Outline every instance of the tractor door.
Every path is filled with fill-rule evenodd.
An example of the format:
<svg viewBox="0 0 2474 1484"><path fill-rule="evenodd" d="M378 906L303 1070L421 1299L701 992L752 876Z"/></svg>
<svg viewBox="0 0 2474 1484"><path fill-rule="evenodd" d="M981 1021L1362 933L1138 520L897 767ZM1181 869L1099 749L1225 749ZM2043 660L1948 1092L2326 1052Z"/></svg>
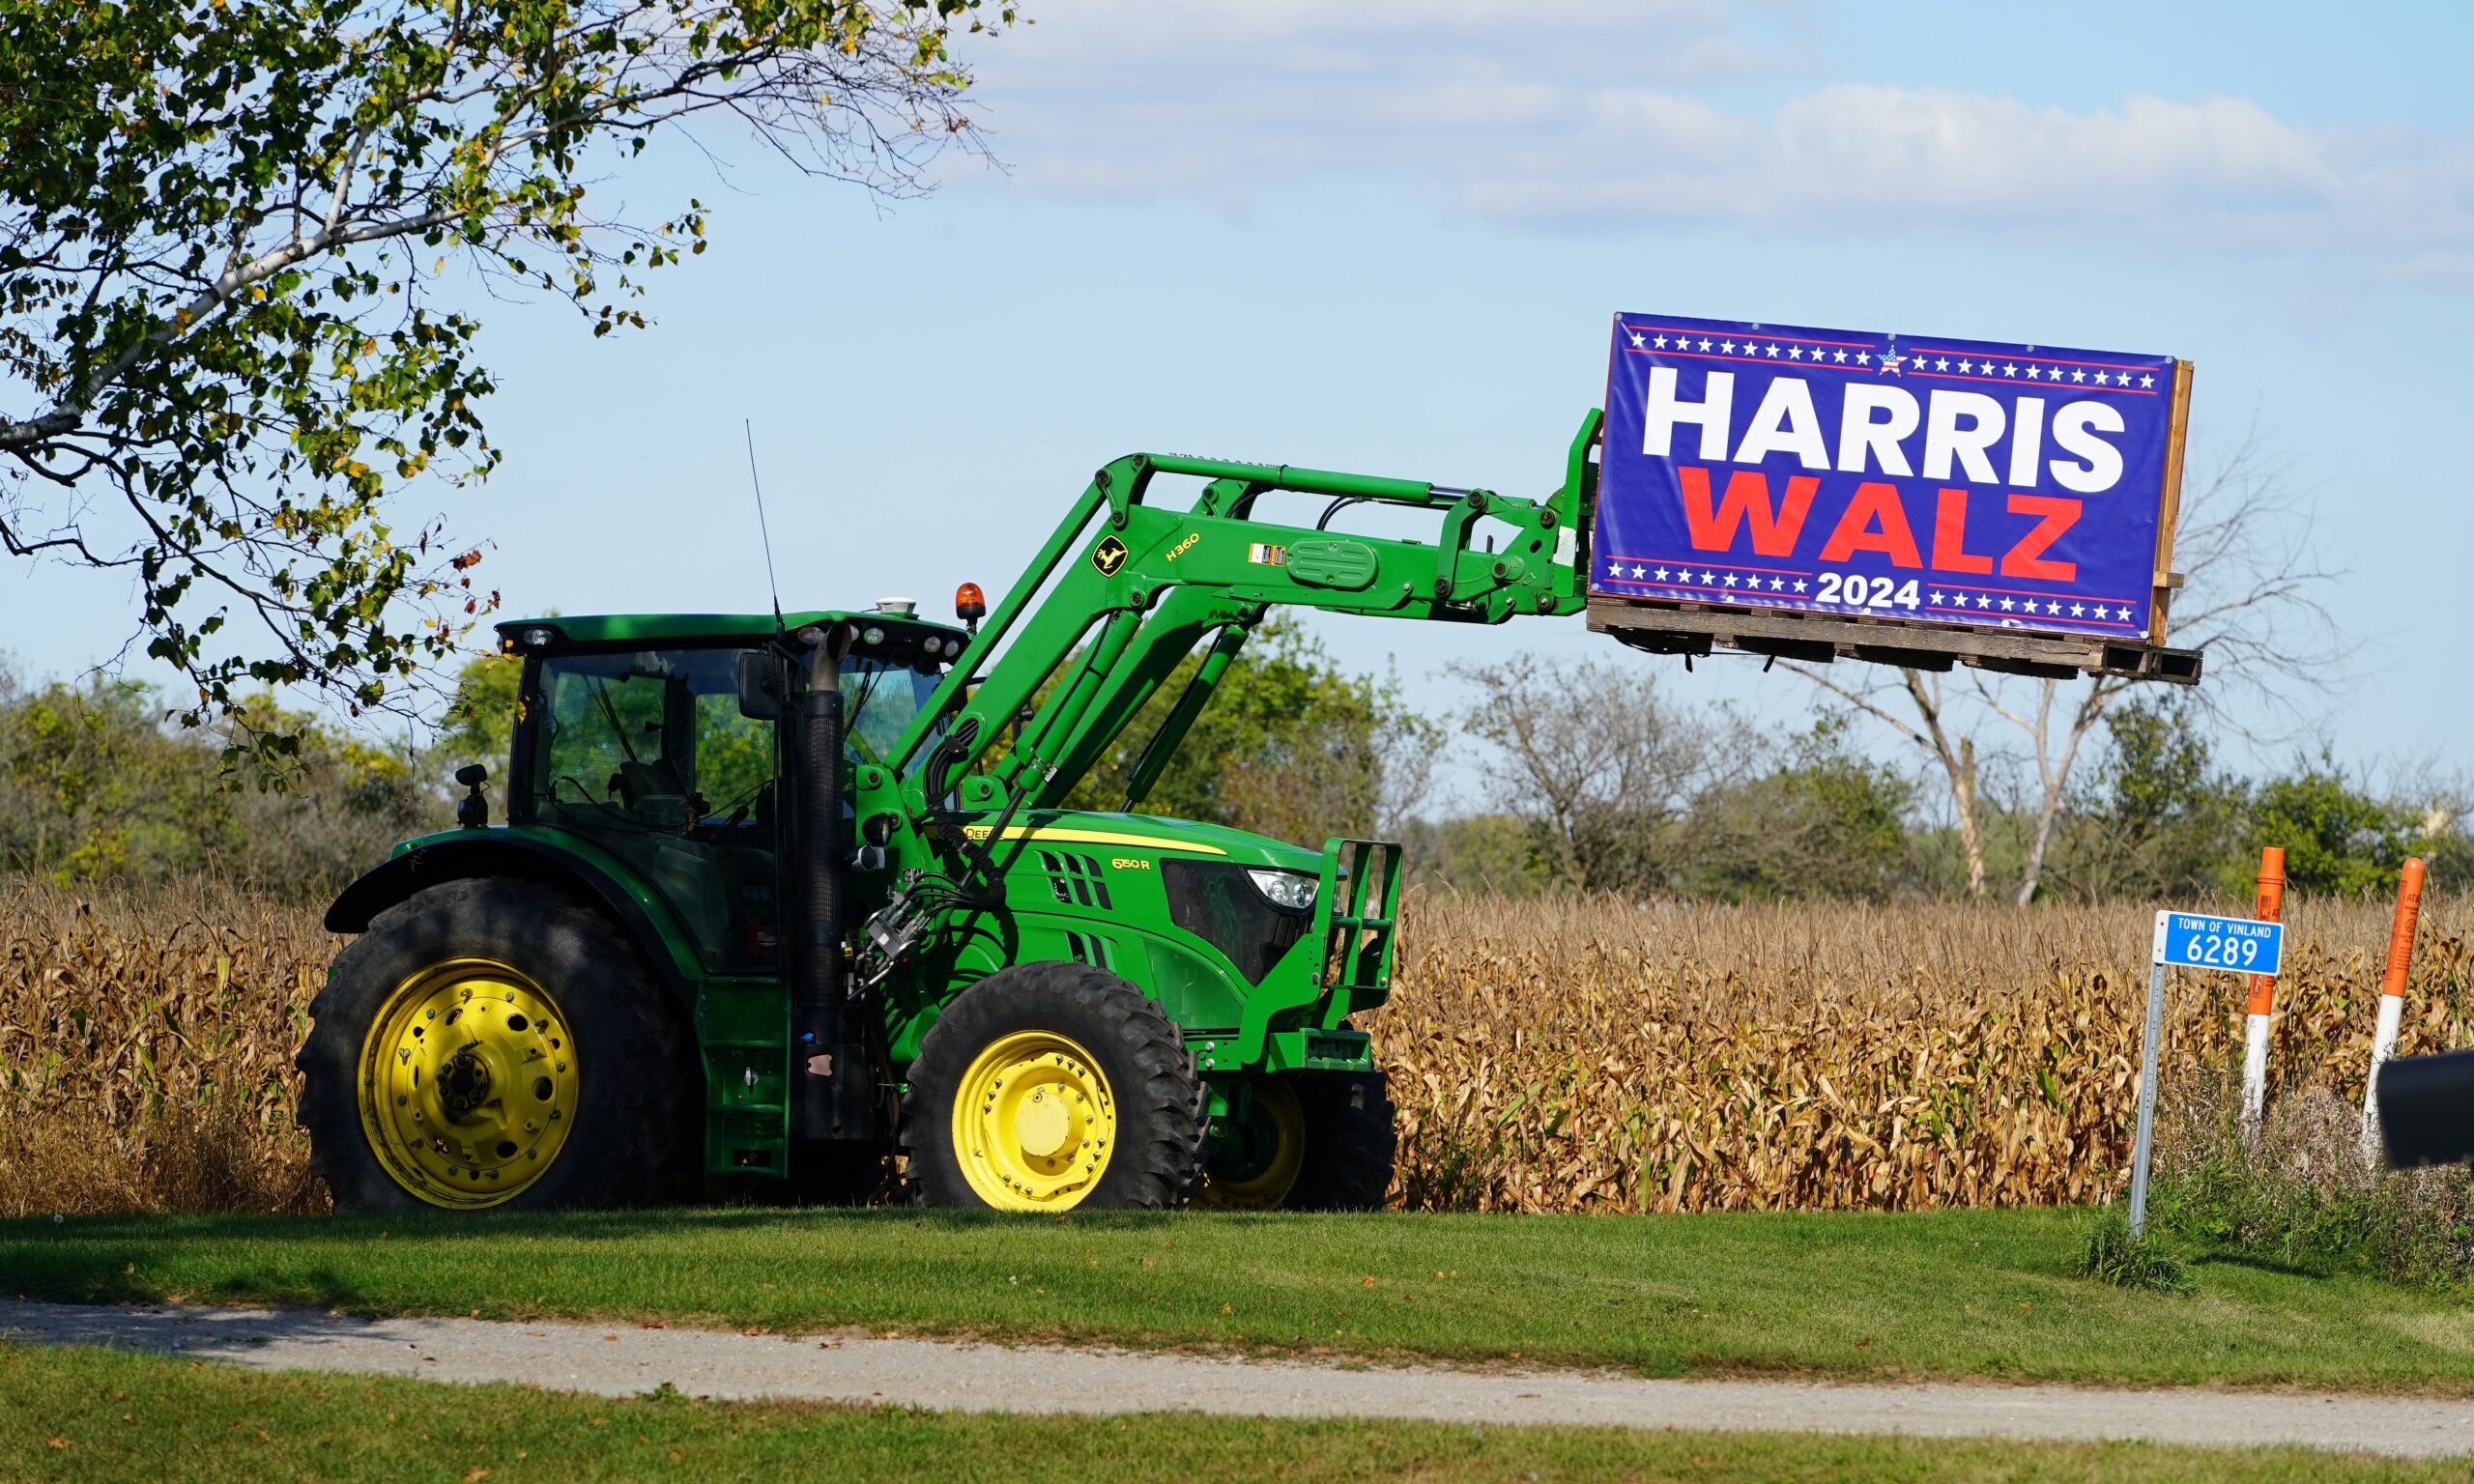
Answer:
<svg viewBox="0 0 2474 1484"><path fill-rule="evenodd" d="M710 973L777 974L782 970L778 902L780 734L773 707L743 705L742 665L780 666L768 651L716 646L551 654L540 659L531 676L519 744L525 761L510 817L585 836L628 862L672 905Z"/></svg>

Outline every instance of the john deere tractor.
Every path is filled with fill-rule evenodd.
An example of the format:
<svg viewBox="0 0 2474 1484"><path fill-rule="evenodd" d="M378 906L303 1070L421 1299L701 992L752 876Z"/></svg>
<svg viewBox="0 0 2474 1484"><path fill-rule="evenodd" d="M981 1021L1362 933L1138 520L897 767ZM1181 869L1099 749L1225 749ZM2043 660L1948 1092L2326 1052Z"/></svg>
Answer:
<svg viewBox="0 0 2474 1484"><path fill-rule="evenodd" d="M1317 851L1219 826L1136 812L1254 628L1275 606L1474 624L1583 610L1580 556L1597 414L1573 441L1561 489L1542 502L1413 481L1167 455L1135 454L1106 465L993 612L964 584L955 625L925 620L906 603L789 614L560 617L500 625L501 644L523 668L503 824L493 824L483 767L466 767L458 829L403 842L331 905L328 927L359 937L334 961L300 1060L317 1169L347 1211L641 1205L733 1184L812 1200L868 1198L895 1167L910 1200L1023 1212L1183 1206L1375 1208L1393 1176L1393 1108L1357 1019L1385 1001L1392 972L1399 862L1394 846L1335 838ZM1061 805L1189 655L1201 660L1133 766L1122 813L1070 811ZM1424 514L1423 541L1330 528L1356 504ZM1276 525L1256 512L1285 502L1314 524ZM1182 509L1152 500L1174 478L1194 492Z"/></svg>

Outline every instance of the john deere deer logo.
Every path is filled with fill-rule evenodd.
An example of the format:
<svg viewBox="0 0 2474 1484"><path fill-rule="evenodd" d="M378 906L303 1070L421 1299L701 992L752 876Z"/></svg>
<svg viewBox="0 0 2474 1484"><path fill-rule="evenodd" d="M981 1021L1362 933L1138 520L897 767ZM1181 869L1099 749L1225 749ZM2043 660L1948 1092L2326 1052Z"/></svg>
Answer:
<svg viewBox="0 0 2474 1484"><path fill-rule="evenodd" d="M1129 554L1127 546L1118 538L1111 534L1103 538L1093 550L1090 560L1103 577L1113 577L1124 563Z"/></svg>

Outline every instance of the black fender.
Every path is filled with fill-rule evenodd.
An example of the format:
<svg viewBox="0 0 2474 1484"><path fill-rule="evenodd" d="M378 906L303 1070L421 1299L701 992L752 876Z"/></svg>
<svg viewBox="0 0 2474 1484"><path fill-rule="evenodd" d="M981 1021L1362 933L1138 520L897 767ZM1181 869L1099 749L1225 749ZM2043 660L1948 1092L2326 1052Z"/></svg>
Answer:
<svg viewBox="0 0 2474 1484"><path fill-rule="evenodd" d="M562 888L597 905L633 937L644 956L692 1015L701 980L700 966L679 956L686 936L670 911L641 887L633 890L610 870L582 854L548 842L495 830L475 830L464 835L424 842L392 857L349 884L325 912L324 926L331 933L363 933L377 915L429 887L459 879L503 876Z"/></svg>

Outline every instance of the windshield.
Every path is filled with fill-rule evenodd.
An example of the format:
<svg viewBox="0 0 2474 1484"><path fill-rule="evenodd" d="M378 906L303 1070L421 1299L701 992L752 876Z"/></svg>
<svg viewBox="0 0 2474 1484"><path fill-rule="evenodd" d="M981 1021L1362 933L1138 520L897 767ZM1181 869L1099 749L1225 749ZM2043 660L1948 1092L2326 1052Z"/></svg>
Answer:
<svg viewBox="0 0 2474 1484"><path fill-rule="evenodd" d="M863 761L882 762L897 740L926 705L942 678L940 674L923 672L909 666L853 655L844 661L842 686L845 700L846 747L850 756Z"/></svg>
<svg viewBox="0 0 2474 1484"><path fill-rule="evenodd" d="M647 829L684 829L694 821L747 810L775 774L773 726L739 714L735 650L685 649L561 656L544 662L539 687L543 703L537 741L534 795L545 802L616 808L617 819Z"/></svg>

